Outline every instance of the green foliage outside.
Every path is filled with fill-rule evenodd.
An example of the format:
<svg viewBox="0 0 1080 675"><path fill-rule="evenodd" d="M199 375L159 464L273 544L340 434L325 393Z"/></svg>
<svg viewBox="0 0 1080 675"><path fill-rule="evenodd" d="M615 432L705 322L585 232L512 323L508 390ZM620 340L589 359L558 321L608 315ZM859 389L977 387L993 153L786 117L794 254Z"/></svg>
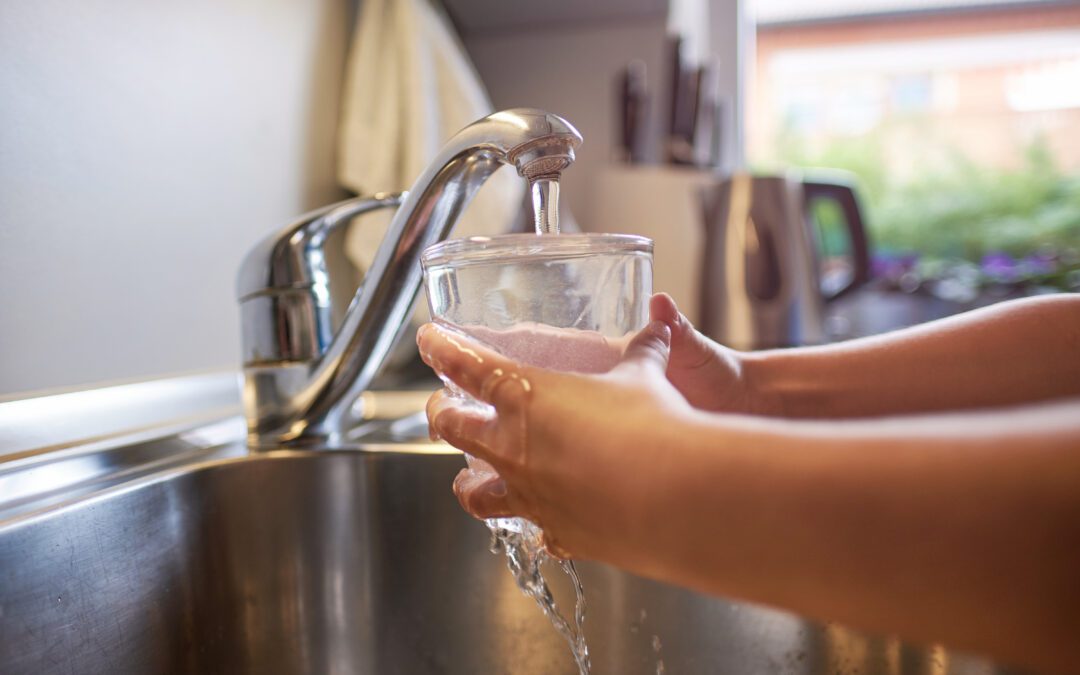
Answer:
<svg viewBox="0 0 1080 675"><path fill-rule="evenodd" d="M1067 174L1057 167L1052 152L1042 140L1031 143L1024 151L1024 163L1014 171L979 166L954 151L925 162L933 168L905 181L891 178L884 157L883 131L861 137L834 141L819 152L809 152L798 137L786 133L780 144L779 164L800 167L826 167L854 172L877 256L918 255L923 272L966 261L986 267L987 261L1038 259L1040 264L1017 276L1059 288L1073 287L1080 268L1080 174ZM814 205L813 213L823 232L826 255L844 250L842 218L834 204Z"/></svg>

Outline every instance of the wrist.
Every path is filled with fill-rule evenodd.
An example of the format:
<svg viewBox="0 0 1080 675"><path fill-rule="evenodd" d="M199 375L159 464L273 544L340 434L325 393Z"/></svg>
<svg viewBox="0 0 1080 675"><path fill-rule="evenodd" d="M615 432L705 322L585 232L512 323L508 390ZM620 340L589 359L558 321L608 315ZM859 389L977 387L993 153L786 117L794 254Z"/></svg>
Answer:
<svg viewBox="0 0 1080 675"><path fill-rule="evenodd" d="M759 351L757 352L737 352L734 357L738 359L740 376L747 399L746 412L757 415L782 417L790 414L788 401L785 396L786 387L782 384L781 375L785 369L779 366L779 352L771 351Z"/></svg>

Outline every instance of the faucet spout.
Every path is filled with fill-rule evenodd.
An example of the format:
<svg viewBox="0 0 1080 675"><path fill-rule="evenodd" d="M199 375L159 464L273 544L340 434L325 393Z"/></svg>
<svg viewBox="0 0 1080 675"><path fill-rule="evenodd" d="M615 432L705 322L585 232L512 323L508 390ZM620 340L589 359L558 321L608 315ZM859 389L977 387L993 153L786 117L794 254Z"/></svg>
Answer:
<svg viewBox="0 0 1080 675"><path fill-rule="evenodd" d="M570 123L557 115L534 109L511 109L490 115L466 127L452 137L410 189L393 218L371 265L334 337L311 358L282 362L250 359L245 349L245 401L252 444L265 447L304 443L334 445L356 421L352 405L376 375L408 319L422 280L420 257L425 248L446 238L476 192L499 167L512 164L529 183L557 181L560 173L572 163L582 137ZM241 289L241 305L275 290ZM243 284L246 268L266 262L248 258L240 275ZM293 312L290 321L305 313Z"/></svg>

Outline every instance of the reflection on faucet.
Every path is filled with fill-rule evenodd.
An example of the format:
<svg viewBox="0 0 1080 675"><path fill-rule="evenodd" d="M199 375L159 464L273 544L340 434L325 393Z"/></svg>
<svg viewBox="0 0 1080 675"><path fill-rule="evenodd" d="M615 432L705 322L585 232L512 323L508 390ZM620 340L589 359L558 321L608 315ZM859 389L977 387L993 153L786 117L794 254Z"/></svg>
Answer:
<svg viewBox="0 0 1080 675"><path fill-rule="evenodd" d="M420 255L427 246L445 239L477 190L500 167L509 163L530 183L554 181L571 162L582 137L566 119L535 109L514 109L496 113L471 124L453 137L405 195L384 195L348 200L312 213L260 243L243 261L238 280L245 380L244 396L251 446L265 448L288 445L334 446L342 442L344 432L356 422L351 404L370 385L406 322L421 282ZM338 327L333 326L329 289L333 282L324 256L326 236L336 227L365 212L384 207L399 207L369 270Z"/></svg>

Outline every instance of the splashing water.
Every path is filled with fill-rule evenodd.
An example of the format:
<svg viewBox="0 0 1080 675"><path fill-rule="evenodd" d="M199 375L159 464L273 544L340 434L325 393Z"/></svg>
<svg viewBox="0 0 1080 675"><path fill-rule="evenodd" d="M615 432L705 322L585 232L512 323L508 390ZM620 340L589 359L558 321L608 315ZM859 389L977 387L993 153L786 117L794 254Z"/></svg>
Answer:
<svg viewBox="0 0 1080 675"><path fill-rule="evenodd" d="M542 531L530 521L520 518L494 518L486 521L492 533L491 551L495 554L505 552L509 569L519 589L534 600L569 646L581 675L589 674L591 667L588 648L583 630L585 614L585 600L583 587L572 560L559 560L551 557L544 548ZM574 622L570 623L557 608L554 597L543 575L541 567L547 560L555 560L571 580L575 593Z"/></svg>
<svg viewBox="0 0 1080 675"><path fill-rule="evenodd" d="M662 655L662 644L659 636L654 634L652 637L652 646L654 654L656 658L656 675L665 675L665 667Z"/></svg>

